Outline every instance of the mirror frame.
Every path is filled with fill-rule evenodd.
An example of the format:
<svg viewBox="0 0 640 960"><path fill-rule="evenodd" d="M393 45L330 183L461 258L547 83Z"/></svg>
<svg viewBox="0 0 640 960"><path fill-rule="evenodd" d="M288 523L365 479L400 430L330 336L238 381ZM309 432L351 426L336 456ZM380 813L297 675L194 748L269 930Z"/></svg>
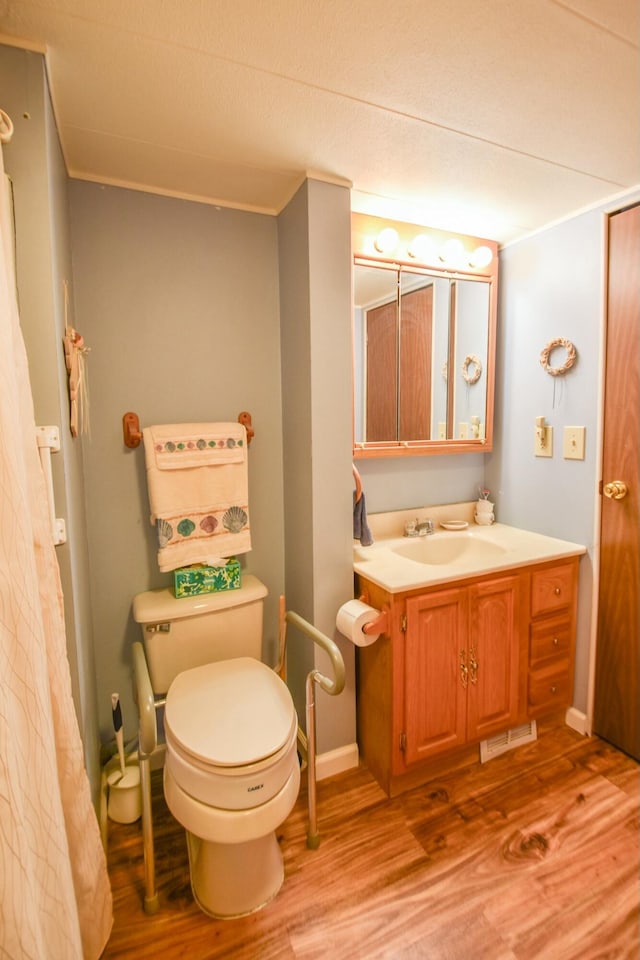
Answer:
<svg viewBox="0 0 640 960"><path fill-rule="evenodd" d="M489 284L488 342L487 347L485 437L476 439L465 439L381 441L355 441L355 394L353 398L352 415L353 459L468 453L487 453L493 450L493 434L498 284L498 246L495 241L357 213L352 213L352 266L363 261L371 265L407 267L452 280L463 280L471 277L483 280ZM425 234L434 242L435 248L441 250L449 240L459 240L468 256L480 246L488 247L494 254L489 265L475 268L469 265L449 267L441 261L435 263L410 256L407 251L418 234ZM386 255L375 248L375 242L381 231L391 227L398 233L398 241L393 251ZM352 379L355 385L355 347L352 310L352 329L354 374Z"/></svg>

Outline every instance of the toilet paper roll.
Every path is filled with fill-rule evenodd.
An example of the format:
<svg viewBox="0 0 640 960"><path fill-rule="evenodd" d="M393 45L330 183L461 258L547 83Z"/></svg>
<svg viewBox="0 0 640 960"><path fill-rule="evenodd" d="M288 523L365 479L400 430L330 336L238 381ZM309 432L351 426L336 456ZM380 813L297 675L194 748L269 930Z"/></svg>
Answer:
<svg viewBox="0 0 640 960"><path fill-rule="evenodd" d="M345 603L339 608L336 619L336 625L339 632L356 645L362 647L370 645L378 639L380 633L366 634L362 631L365 625L374 621L380 616L380 612L359 600L354 599Z"/></svg>

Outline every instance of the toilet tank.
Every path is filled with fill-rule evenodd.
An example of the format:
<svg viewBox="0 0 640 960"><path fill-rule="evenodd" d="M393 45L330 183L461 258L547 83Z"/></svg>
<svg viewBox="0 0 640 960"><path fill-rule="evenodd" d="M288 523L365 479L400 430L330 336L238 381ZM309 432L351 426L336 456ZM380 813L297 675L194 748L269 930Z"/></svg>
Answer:
<svg viewBox="0 0 640 960"><path fill-rule="evenodd" d="M187 669L212 662L246 656L261 660L262 644L263 602L268 589L253 575L245 575L242 579L242 586L237 589L177 599L168 588L149 591L136 595L133 602L133 617L140 625L153 690L155 694L165 694L177 674Z"/></svg>

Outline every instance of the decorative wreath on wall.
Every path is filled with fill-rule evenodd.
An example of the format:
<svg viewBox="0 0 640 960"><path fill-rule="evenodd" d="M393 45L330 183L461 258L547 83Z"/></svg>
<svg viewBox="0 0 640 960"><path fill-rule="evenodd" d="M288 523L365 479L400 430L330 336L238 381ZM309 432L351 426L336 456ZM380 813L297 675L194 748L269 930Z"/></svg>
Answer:
<svg viewBox="0 0 640 960"><path fill-rule="evenodd" d="M540 357L540 363L548 374L555 377L565 374L574 364L577 357L577 352L575 347L572 342L564 338L555 338L547 343L541 352ZM550 357L553 350L560 347L566 349L566 358L564 364L561 366L554 367L550 365Z"/></svg>
<svg viewBox="0 0 640 960"><path fill-rule="evenodd" d="M480 378L482 371L482 365L480 359L475 355L467 355L462 365L462 372L463 378L467 384L471 385L476 383Z"/></svg>

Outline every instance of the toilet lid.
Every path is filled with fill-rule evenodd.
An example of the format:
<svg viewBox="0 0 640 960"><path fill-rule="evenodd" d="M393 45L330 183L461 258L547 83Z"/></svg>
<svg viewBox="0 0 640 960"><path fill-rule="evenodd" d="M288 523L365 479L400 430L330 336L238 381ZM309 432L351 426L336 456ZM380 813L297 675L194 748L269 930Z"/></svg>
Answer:
<svg viewBox="0 0 640 960"><path fill-rule="evenodd" d="M251 658L238 658L208 664L182 672L173 681L167 694L165 710L165 726L184 751L207 763L223 766L248 765L269 756L282 748L291 735L292 726L298 724L291 695L285 683L266 664Z"/></svg>

